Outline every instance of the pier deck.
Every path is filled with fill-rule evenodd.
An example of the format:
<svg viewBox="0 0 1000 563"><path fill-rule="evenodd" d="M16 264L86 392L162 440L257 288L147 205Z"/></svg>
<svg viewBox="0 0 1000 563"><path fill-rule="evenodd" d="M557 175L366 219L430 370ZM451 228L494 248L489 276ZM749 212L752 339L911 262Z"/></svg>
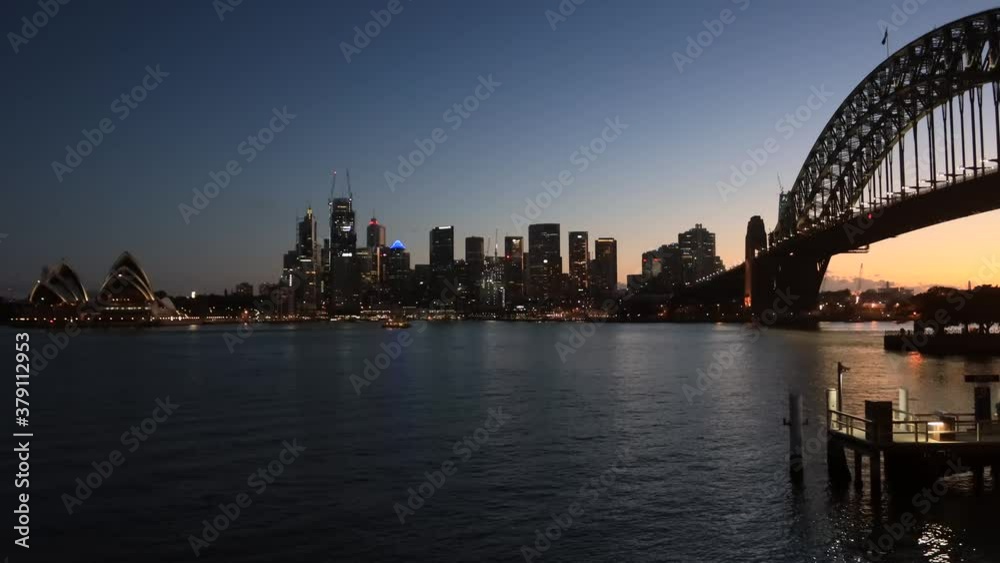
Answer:
<svg viewBox="0 0 1000 563"><path fill-rule="evenodd" d="M827 410L828 436L828 459L832 478L843 480L851 478L843 450L852 450L855 454L855 483L861 483L861 456L870 457L871 483L874 489L880 489L882 456L897 479L905 480L939 474L942 462L950 460L974 474L977 483L981 484L985 467L992 466L995 480L1000 459L1000 420L977 418L974 414L954 413L915 414L896 409L882 408L870 419L831 409Z"/></svg>

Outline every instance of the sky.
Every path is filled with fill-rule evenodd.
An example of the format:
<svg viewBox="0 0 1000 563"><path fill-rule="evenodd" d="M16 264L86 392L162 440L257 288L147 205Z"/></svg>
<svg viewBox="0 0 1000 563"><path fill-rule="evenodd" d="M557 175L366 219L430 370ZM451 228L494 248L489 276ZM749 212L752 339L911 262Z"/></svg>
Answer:
<svg viewBox="0 0 1000 563"><path fill-rule="evenodd" d="M717 234L718 252L728 266L741 262L747 220L760 214L770 229L776 223L778 180L790 187L815 139L848 93L886 57L880 25L908 3L883 1L701 0L696 2L569 0L554 0L310 2L219 1L124 2L75 0L43 19L37 1L7 0L0 5L0 26L8 40L0 49L5 80L0 99L7 116L2 143L3 204L0 208L0 289L9 296L25 296L43 266L66 259L90 287L98 286L117 255L128 249L144 266L156 287L169 293L220 292L242 281L257 283L278 279L283 254L294 245L295 221L310 204L318 213L321 236L330 236L325 211L332 169L338 169L338 193L346 190L346 170L350 170L361 245L372 210L393 240L403 240L415 264L428 263L428 230L437 225L456 225L456 258L463 257L465 236L526 235L528 222L561 223L565 260L569 230L618 239L619 277L639 271L642 252L676 240L678 233L700 223ZM911 233L873 246L869 254L834 257L829 284L856 278L863 263L867 283L966 285L995 253L1000 214L994 212ZM980 0L908 1L917 9L889 37L894 49L944 23L997 5ZM779 150L735 192L722 197L716 185L771 136L780 139ZM826 99L787 139L775 132L781 119L807 102L815 90ZM197 199L214 176L229 180L212 198ZM705 31L708 46L688 53L689 42ZM23 30L32 16L45 25ZM87 155L66 154L81 143ZM417 165L401 171L400 159Z"/></svg>

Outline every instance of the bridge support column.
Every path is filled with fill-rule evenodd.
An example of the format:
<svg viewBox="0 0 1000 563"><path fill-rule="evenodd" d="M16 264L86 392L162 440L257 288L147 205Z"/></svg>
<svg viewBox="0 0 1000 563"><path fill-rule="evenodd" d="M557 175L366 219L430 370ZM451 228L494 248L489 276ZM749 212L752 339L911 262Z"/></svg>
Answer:
<svg viewBox="0 0 1000 563"><path fill-rule="evenodd" d="M755 302L759 299L767 299L762 290L767 286L768 277L766 273L766 267L762 272L760 268L764 260L758 258L758 254L767 249L768 241L763 219L759 216L753 216L748 223L745 241L744 286L744 306L753 309Z"/></svg>
<svg viewBox="0 0 1000 563"><path fill-rule="evenodd" d="M781 259L777 266L775 278L775 298L785 302L786 298L789 303L784 303L794 315L815 310L818 306L819 290L830 261L830 256L823 257L790 255Z"/></svg>
<svg viewBox="0 0 1000 563"><path fill-rule="evenodd" d="M795 316L815 310L818 305L819 291L831 257L798 256L789 255L780 257L765 256L754 259L747 269L746 288L751 297L751 308L754 316L760 316L770 311L781 316Z"/></svg>

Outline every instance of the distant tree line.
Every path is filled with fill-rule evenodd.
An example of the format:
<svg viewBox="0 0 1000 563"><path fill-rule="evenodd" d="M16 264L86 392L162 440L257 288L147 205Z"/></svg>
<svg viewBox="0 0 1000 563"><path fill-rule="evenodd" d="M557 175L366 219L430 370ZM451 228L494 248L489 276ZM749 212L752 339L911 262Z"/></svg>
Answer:
<svg viewBox="0 0 1000 563"><path fill-rule="evenodd" d="M913 301L920 320L926 323L933 323L942 327L953 326L960 326L967 332L970 326L978 327L981 332L988 332L993 325L1000 323L1000 287L982 286L969 290L960 290L955 288L936 286L924 293L914 296Z"/></svg>

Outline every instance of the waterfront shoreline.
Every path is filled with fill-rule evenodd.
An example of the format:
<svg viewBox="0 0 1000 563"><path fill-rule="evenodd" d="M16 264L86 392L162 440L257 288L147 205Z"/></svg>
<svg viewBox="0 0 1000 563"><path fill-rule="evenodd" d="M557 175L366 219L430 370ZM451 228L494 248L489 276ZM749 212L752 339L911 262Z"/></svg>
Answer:
<svg viewBox="0 0 1000 563"><path fill-rule="evenodd" d="M80 328L107 329L122 328L159 328L205 326L278 325L286 325L379 324L384 320L373 318L371 319L309 319L257 321L248 323L238 320L196 320L188 322L175 321L171 322L111 323L82 322L74 323L63 322L55 323L5 320L1 325L19 328L45 328L60 329L73 325ZM655 325L744 325L753 323L752 319L721 319L701 320L679 319L671 320L661 319L651 320L647 319L589 318L565 318L561 319L543 318L450 318L446 319L436 318L415 317L407 320L435 323L478 322L543 324L572 323ZM777 328L812 328L824 324L849 325L871 325L875 323L901 323L895 319L878 320L849 320L799 319L785 322L779 321L770 326Z"/></svg>

